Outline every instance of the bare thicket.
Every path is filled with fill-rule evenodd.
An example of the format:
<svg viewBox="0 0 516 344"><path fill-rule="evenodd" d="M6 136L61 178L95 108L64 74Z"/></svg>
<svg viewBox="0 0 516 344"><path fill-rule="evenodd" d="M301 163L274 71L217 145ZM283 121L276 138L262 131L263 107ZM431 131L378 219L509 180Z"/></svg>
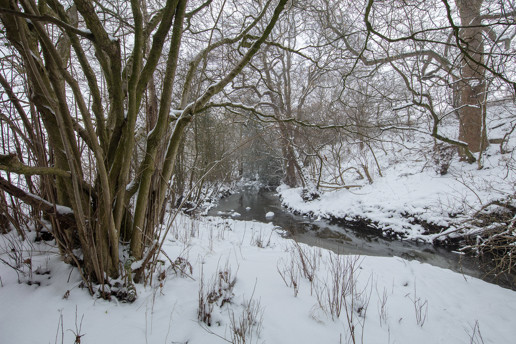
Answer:
<svg viewBox="0 0 516 344"><path fill-rule="evenodd" d="M477 212L475 216L472 220L467 222L464 226L478 229L475 234L470 237L470 243L461 250L467 252L472 252L480 258L485 268L486 274L501 278L513 274L515 270L516 263L513 258L516 253L516 237L515 233L516 217L516 208L512 204L512 197L508 197L507 200L491 202L483 206L481 210Z"/></svg>
<svg viewBox="0 0 516 344"><path fill-rule="evenodd" d="M361 260L361 256L343 256L330 254L327 262L329 267L328 277L317 282L315 290L319 306L326 314L334 320L338 320L342 317L348 329L348 334L347 341L353 343L364 342L364 331L367 312L372 291L372 283L369 287L369 283L362 287L358 285L359 269Z"/></svg>
<svg viewBox="0 0 516 344"><path fill-rule="evenodd" d="M234 295L233 290L236 283L236 277L227 263L223 268L218 268L213 277L206 282L202 268L199 282L198 303L198 320L209 326L212 326L213 319L212 318L215 307L222 308L224 305L232 303Z"/></svg>
<svg viewBox="0 0 516 344"><path fill-rule="evenodd" d="M260 304L260 302L255 300L252 297L248 300L244 300L242 306L243 308L240 316L235 317L235 313L231 310L230 315L230 323L231 343L238 344L243 344L258 343L262 327L263 317L263 309Z"/></svg>
<svg viewBox="0 0 516 344"><path fill-rule="evenodd" d="M78 0L65 4L58 1L6 0L0 3L0 17L2 25L2 74L0 81L5 91L2 127L3 153L0 157L0 167L4 172L0 180L1 190L28 206L30 212L46 221L66 261L78 265L91 292L93 283L104 285L115 279L136 261L138 268L130 274L132 280L141 281L151 259L160 248L158 231L181 149L191 141L185 141L186 134L193 121L194 130L209 110L209 104L249 63L270 35L275 24L279 21L287 1L254 3L244 7L233 1L188 2L184 0L169 0L161 4L139 1L107 3L104 7L91 0ZM226 61L222 69L211 65L214 58ZM12 216L23 211L17 207ZM81 259L74 254L79 247Z"/></svg>

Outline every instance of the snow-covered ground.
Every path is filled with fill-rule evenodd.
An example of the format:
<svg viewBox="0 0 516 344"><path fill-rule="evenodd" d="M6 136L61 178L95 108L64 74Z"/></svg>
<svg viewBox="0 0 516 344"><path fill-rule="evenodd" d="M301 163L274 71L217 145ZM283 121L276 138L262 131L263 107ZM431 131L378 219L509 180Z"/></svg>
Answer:
<svg viewBox="0 0 516 344"><path fill-rule="evenodd" d="M80 336L80 343L206 343L245 342L235 337L238 329L247 328L245 343L349 343L352 328L357 343L512 343L516 337L516 292L469 277L422 263L399 258L340 256L319 248L311 248L282 237L281 232L270 224L207 217L196 220L181 215L175 222L165 242L164 251L171 260L182 266L186 275L174 270L166 257L161 280L157 279L148 287L137 285L138 299L131 304L92 298L85 289L80 289L81 280L76 269L61 262L54 248L44 243L21 243L10 234L0 236L0 258L19 270L0 263L0 343L78 343L75 336ZM204 318L210 321L211 327L198 320L199 299L212 300L203 304Z"/></svg>
<svg viewBox="0 0 516 344"><path fill-rule="evenodd" d="M346 156L338 171L350 171L343 174L347 183L354 186L348 189L330 190L322 189L321 197L311 201L303 201L301 188L289 188L284 185L278 188L283 204L291 210L317 217L328 218L335 217L351 221L355 219L369 219L373 226L390 234L395 233L401 238L431 242L437 238L442 239L448 235L452 238L461 235L472 234L479 229L469 222L474 214L493 201L505 202L516 197L516 132L506 137L515 124L511 112L516 111L512 105L508 108L495 106L489 111L489 137L497 139L504 138L503 153L499 144L491 144L482 157L482 168L478 169L478 163L470 164L460 161L455 148L446 148L450 156L447 174L441 175L439 165L435 161L434 140L427 135L417 133L401 139L394 134L386 134L386 142L374 148ZM365 178L358 179L356 171L360 169L360 164L369 165L369 171L373 177L373 183L369 184ZM452 138L457 128L453 123L440 129ZM323 180L331 178L337 171L327 171L323 176ZM423 223L432 229L432 233L426 232ZM361 156L361 160L357 162L356 156ZM485 209L492 212L495 207ZM370 152L376 151L374 158Z"/></svg>
<svg viewBox="0 0 516 344"><path fill-rule="evenodd" d="M447 175L439 175L432 168L421 171L421 167L411 166L407 163L399 163L383 170L383 177L378 177L373 184L365 184L360 188L344 189L323 193L321 198L306 202L302 198L302 188L289 188L284 185L278 188L283 204L292 210L318 217L326 218L331 216L341 218L353 219L357 217L372 220L381 230L391 230L408 239L419 239L430 242L442 233L423 235L426 231L418 222L423 221L439 226L445 227L452 231L460 224L491 201L504 199L513 192L516 181L516 173L512 170L508 171L496 154L494 159L486 159L484 169L478 170L476 166L454 161Z"/></svg>

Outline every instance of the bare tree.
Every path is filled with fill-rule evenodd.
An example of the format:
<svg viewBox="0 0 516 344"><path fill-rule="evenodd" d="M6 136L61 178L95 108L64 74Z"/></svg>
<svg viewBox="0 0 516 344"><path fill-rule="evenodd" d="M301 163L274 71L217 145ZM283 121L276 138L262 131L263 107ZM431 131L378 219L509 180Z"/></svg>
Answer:
<svg viewBox="0 0 516 344"><path fill-rule="evenodd" d="M514 6L511 2L489 1L457 1L453 3L445 0L437 1L392 1L382 2L368 1L365 6L343 1L335 2L320 0L308 9L318 17L328 42L341 49L344 58L355 60L352 69L347 72L346 78L355 76L360 66L369 68L370 73L395 73L408 91L408 98L393 107L400 115L411 107L417 107L428 115L431 123L430 133L434 138L459 147L462 156L471 162L477 160L472 153L484 151L487 146L487 131L485 127L486 103L494 97L506 96L514 97L515 91L514 74L510 67L514 62L514 57L509 48L514 35ZM441 135L438 127L451 114L457 114L459 119L457 138ZM497 94L488 92L488 84L497 85Z"/></svg>
<svg viewBox="0 0 516 344"><path fill-rule="evenodd" d="M21 124L32 137L41 134L48 140L48 148L26 147L40 158L33 160L34 166L22 163L23 154L8 154L1 157L0 168L7 172L28 176L35 175L50 177L55 200L38 197L2 178L0 185L2 189L52 217L52 230L63 253L81 267L86 280L104 284L107 276L117 277L125 263L120 261L120 247L130 261L141 261L133 277L139 279L152 256L159 248L154 218L163 208L166 195L173 176L175 162L182 139L192 119L203 112L207 103L218 94L243 70L267 39L285 7L287 0L270 1L239 11L237 1L210 1L189 3L185 0L168 0L163 4L141 1L100 3L88 0L76 0L66 5L56 0L37 2L33 0L8 1L2 0L0 4L0 18L6 35L1 38L20 62L4 71L4 75L16 74L25 80L25 92L10 97L13 104L28 104L16 107L7 115L10 120L30 118L29 122ZM208 82L202 71L210 55L224 49L232 51L239 49L240 54ZM239 46L249 32L257 38L245 49ZM77 244L81 248L82 260L73 253ZM186 76L180 79L176 77L178 70L187 70ZM173 94L183 94L181 101L174 102ZM42 124L40 133L32 126L34 122ZM35 145L41 145L41 140L30 140ZM19 136L12 126L11 135Z"/></svg>

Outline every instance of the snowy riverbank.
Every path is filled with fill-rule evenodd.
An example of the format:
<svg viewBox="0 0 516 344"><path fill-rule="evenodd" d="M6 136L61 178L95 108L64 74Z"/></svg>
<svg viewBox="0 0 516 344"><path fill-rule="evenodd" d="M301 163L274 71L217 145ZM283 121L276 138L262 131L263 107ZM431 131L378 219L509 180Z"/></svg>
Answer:
<svg viewBox="0 0 516 344"><path fill-rule="evenodd" d="M351 327L358 343L510 343L516 335L514 316L516 309L516 293L476 279L418 262L398 258L338 256L328 251L295 244L270 224L207 217L196 220L181 215L173 225L165 242L164 251L171 260L176 262L175 271L165 256L160 280L156 279L151 287L136 286L138 298L132 305L90 298L86 290L79 288L81 281L77 270L61 262L56 251L45 243L19 243L11 234L0 236L0 258L17 267L18 271L0 263L0 305L0 343L73 343L78 334L82 343L213 343L238 342L234 329L244 330L247 343L350 343ZM211 326L197 320L201 303L202 316Z"/></svg>
<svg viewBox="0 0 516 344"><path fill-rule="evenodd" d="M412 240L418 240L431 243L435 240L455 239L474 233L480 228L468 222L476 213L492 201L505 200L513 194L516 183L516 174L508 165L508 159L497 152L497 147L491 146L486 156L483 169L479 170L475 164L453 161L446 175L440 175L432 168L427 168L423 162L409 159L388 163L389 156L382 157L383 167L383 176L376 178L373 184L364 184L359 188L354 188L323 192L320 198L309 201L303 201L301 188L289 188L284 185L277 188L284 205L292 211L316 217L339 220L343 223L363 225L380 230L386 235ZM496 207L492 206L485 211L493 211Z"/></svg>

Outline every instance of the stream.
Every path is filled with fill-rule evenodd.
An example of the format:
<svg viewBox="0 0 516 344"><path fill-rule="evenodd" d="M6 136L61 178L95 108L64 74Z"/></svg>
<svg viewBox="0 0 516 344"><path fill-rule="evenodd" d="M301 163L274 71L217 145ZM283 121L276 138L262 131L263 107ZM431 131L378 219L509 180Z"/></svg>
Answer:
<svg viewBox="0 0 516 344"><path fill-rule="evenodd" d="M215 216L229 217L239 220L269 222L287 231L291 237L299 242L313 246L325 248L341 254L355 254L371 256L401 257L408 260L417 260L421 262L448 269L474 277L483 278L483 274L476 259L459 254L447 249L428 244L388 239L378 235L378 233L363 233L352 230L339 225L334 225L325 220L316 220L303 216L293 214L281 206L280 199L274 192L256 188L245 188L239 192L221 199L215 207L209 210L208 215ZM268 212L274 212L274 217L265 217Z"/></svg>

